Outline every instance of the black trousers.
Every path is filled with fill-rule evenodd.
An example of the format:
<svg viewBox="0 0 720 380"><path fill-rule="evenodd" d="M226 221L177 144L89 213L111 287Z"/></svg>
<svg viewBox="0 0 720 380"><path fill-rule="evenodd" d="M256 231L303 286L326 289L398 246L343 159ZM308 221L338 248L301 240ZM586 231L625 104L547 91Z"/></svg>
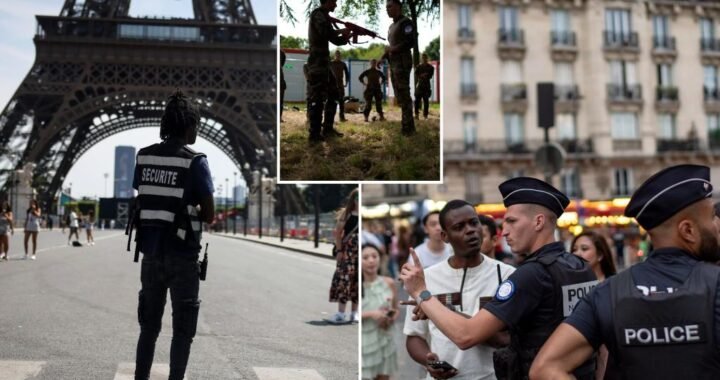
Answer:
<svg viewBox="0 0 720 380"><path fill-rule="evenodd" d="M183 380L189 357L190 349L196 330L200 302L198 298L199 286L198 255L173 255L173 251L162 255L144 255L141 267L141 279L142 287L139 293L138 318L141 331L137 346L135 380L148 380L153 360L156 341L161 329L163 315L168 289L171 295L173 332L170 354L170 380Z"/></svg>

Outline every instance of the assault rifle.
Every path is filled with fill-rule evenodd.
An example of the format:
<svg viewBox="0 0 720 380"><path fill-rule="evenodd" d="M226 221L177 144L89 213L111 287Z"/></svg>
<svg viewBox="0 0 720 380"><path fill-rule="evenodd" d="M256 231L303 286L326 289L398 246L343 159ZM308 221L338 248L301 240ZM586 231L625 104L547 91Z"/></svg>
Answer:
<svg viewBox="0 0 720 380"><path fill-rule="evenodd" d="M363 36L368 36L372 38L378 38L384 40L386 38L381 37L375 32L355 24L328 16L330 21L336 29L340 29L339 24L350 30L352 35L351 36L352 44L358 44L358 37Z"/></svg>

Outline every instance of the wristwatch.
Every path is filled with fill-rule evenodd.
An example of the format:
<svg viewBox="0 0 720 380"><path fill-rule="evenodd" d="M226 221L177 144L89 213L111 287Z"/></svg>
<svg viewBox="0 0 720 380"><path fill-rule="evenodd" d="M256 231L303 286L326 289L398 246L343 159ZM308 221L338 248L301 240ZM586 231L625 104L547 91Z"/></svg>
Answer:
<svg viewBox="0 0 720 380"><path fill-rule="evenodd" d="M416 300L416 304L419 306L422 302L427 300L431 298L432 296L432 294L427 290L423 290L419 295L417 299Z"/></svg>

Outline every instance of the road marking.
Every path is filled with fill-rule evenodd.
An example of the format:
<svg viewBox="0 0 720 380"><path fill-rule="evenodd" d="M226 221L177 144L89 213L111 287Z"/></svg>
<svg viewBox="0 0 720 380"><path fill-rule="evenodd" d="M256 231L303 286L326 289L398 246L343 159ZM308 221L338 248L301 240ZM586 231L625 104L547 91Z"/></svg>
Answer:
<svg viewBox="0 0 720 380"><path fill-rule="evenodd" d="M325 380L325 378L316 371L312 369L284 368L275 368L253 367L253 369L260 380Z"/></svg>
<svg viewBox="0 0 720 380"><path fill-rule="evenodd" d="M0 372L3 380L22 380L37 376L46 362L42 361L0 361Z"/></svg>
<svg viewBox="0 0 720 380"><path fill-rule="evenodd" d="M114 380L134 380L135 367L135 363L131 363L123 362L118 365L118 368L114 378ZM152 366L152 368L150 376L150 380L165 380L168 378L170 370L169 369L169 364L155 363ZM185 380L189 379L186 375Z"/></svg>

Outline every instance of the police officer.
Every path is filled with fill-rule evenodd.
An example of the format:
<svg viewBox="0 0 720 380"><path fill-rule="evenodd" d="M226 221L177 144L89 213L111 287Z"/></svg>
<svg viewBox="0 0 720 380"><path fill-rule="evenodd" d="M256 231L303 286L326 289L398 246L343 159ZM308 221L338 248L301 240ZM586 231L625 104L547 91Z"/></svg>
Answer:
<svg viewBox="0 0 720 380"><path fill-rule="evenodd" d="M410 135L415 133L415 128L413 116L413 104L410 94L410 76L413 66L411 50L414 45L414 40L416 33L413 26L412 20L406 17L402 13L402 2L399 0L387 0L386 9L388 16L392 18L394 22L389 26L388 37L389 46L386 49L381 61L387 58L390 64L393 89L399 105L402 111L402 133L405 135Z"/></svg>
<svg viewBox="0 0 720 380"><path fill-rule="evenodd" d="M379 114L379 120L384 121L385 119L383 114L382 105L383 94L382 93L382 85L386 83L386 78L382 71L377 69L377 59L372 59L370 63L370 68L362 72L359 77L359 81L365 85L364 95L365 105L364 111L363 111L365 122L368 122L369 115L371 110L374 98L377 113Z"/></svg>
<svg viewBox="0 0 720 380"><path fill-rule="evenodd" d="M337 93L337 97L339 104L340 121L344 122L348 120L345 119L344 106L344 101L345 93L344 89L347 85L350 79L349 70L345 62L341 61L341 54L339 50L336 50L334 59L331 63L331 70L335 78Z"/></svg>
<svg viewBox="0 0 720 380"><path fill-rule="evenodd" d="M308 60L308 78L307 82L308 94L308 115L310 126L309 142L314 143L332 137L342 137L342 134L336 131L333 126L338 97L336 80L330 69L329 48L329 41L338 46L347 44L350 34L350 30L346 28L340 29L335 29L328 18L330 12L334 11L337 5L337 0L320 0L320 6L311 12L308 33L310 49Z"/></svg>
<svg viewBox="0 0 720 380"><path fill-rule="evenodd" d="M434 74L434 67L428 63L428 57L424 52L422 55L422 63L415 68L416 83L415 94L415 117L419 118L420 107L423 106L423 115L426 120L428 117L429 99L431 95L431 85L430 81Z"/></svg>
<svg viewBox="0 0 720 380"><path fill-rule="evenodd" d="M153 360L156 340L161 329L162 319L168 288L170 291L172 304L173 334L170 352L170 379L183 379L192 341L195 335L200 302L198 298L199 284L198 256L200 249L201 220L209 224L213 218L213 186L206 156L185 146L196 142L200 114L191 100L179 92L169 98L161 120L160 135L162 142L143 148L138 152L133 187L138 190L133 223L137 226L136 249L143 253L141 276L142 287L139 293L138 318L141 331L137 346L135 379L148 379Z"/></svg>
<svg viewBox="0 0 720 380"><path fill-rule="evenodd" d="M532 368L532 377L536 379L562 379L602 344L606 345L609 355L606 377L632 379L720 379L720 358L718 354L720 331L720 267L713 265L720 257L718 250L718 230L714 223L715 217L711 195L710 171L708 167L695 165L679 165L662 170L651 177L638 188L625 209L625 216L635 218L640 226L647 230L655 248L646 260L607 280L579 304L571 316L560 325L544 346Z"/></svg>
<svg viewBox="0 0 720 380"><path fill-rule="evenodd" d="M509 278L500 285L493 299L479 312L468 320L450 311L427 290L422 268L406 264L403 268L400 276L409 294L416 298L420 309L446 336L463 350L480 343L485 343L498 333L508 328L511 336L510 348L514 359L508 366L510 379L526 379L532 362L539 349L555 328L572 309L576 302L597 283L594 273L582 259L565 251L563 243L555 241L554 234L557 220L569 203L568 198L549 184L533 178L519 177L504 182L499 187L506 210L503 227L503 235L514 253L526 255L526 259ZM594 360L588 360L575 375L580 379L591 379L594 375L595 365ZM451 231L456 226L445 226ZM413 258L417 261L416 253L412 251Z"/></svg>

